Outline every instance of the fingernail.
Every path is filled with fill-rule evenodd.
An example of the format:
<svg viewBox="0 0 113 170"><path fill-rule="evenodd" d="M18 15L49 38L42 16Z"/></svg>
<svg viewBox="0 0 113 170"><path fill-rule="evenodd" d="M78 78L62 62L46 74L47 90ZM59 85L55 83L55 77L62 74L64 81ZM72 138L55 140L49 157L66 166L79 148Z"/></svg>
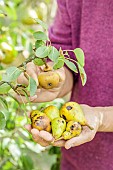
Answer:
<svg viewBox="0 0 113 170"><path fill-rule="evenodd" d="M36 99L37 97L37 95L33 95L35 96L30 97L31 102L32 101Z"/></svg>
<svg viewBox="0 0 113 170"><path fill-rule="evenodd" d="M39 85L39 83L37 79L35 80L37 85L38 87Z"/></svg>
<svg viewBox="0 0 113 170"><path fill-rule="evenodd" d="M69 145L66 145L65 148L67 149L69 149L73 146Z"/></svg>

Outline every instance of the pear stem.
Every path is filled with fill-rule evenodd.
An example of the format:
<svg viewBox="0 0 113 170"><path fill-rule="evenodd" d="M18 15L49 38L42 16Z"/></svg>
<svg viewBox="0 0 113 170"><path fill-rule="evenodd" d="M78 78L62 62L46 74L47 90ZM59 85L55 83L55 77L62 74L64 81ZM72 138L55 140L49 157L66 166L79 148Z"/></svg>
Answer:
<svg viewBox="0 0 113 170"><path fill-rule="evenodd" d="M43 57L42 61L43 60L45 67L43 71L46 72L53 70L52 69L52 67L47 64L45 59Z"/></svg>
<svg viewBox="0 0 113 170"><path fill-rule="evenodd" d="M94 128L88 124L86 122L85 126L87 126L90 130L94 130Z"/></svg>
<svg viewBox="0 0 113 170"><path fill-rule="evenodd" d="M46 62L44 58L42 59L44 63L46 68L48 68L49 67Z"/></svg>
<svg viewBox="0 0 113 170"><path fill-rule="evenodd" d="M55 142L61 140L65 138L61 137L57 139L55 139Z"/></svg>

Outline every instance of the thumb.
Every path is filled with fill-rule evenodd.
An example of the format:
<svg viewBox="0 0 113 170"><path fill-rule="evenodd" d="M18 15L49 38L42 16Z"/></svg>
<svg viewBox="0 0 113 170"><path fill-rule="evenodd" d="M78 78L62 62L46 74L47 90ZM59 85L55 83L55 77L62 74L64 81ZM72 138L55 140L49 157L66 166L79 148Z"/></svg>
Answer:
<svg viewBox="0 0 113 170"><path fill-rule="evenodd" d="M65 81L66 75L65 74L65 70L64 67L61 68L55 71L59 74L60 78L60 81Z"/></svg>

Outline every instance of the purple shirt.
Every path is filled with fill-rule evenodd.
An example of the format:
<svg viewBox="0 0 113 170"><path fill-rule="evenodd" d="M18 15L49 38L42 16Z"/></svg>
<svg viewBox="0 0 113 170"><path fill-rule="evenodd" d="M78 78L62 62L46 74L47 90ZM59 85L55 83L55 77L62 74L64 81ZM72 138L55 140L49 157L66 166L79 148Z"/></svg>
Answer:
<svg viewBox="0 0 113 170"><path fill-rule="evenodd" d="M58 9L56 17L53 25L50 29L50 38L53 44L58 48L61 46L64 49L73 49L77 47L81 47L84 51L86 60L85 68L88 78L86 85L82 87L80 79L77 81L75 81L73 90L71 100L90 105L91 106L113 106L113 0L58 0ZM113 170L113 133L97 133L95 138L90 142L80 146L67 150L63 148L62 151L62 156L61 169L64 170Z"/></svg>

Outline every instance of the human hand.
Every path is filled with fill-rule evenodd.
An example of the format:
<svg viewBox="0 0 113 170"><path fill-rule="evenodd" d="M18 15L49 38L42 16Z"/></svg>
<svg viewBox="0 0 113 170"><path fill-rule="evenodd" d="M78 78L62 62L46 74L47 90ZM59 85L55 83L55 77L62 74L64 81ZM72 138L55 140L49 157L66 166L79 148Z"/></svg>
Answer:
<svg viewBox="0 0 113 170"><path fill-rule="evenodd" d="M71 140L66 141L65 144L65 148L68 149L72 147L78 146L85 143L90 142L95 136L98 130L102 123L102 119L103 117L102 113L98 112L95 107L91 107L87 105L83 105L83 103L81 106L83 111L88 124L92 127L93 127L93 130L89 129L87 126L83 126L83 129L80 135L70 139Z"/></svg>
<svg viewBox="0 0 113 170"><path fill-rule="evenodd" d="M64 141L66 140L60 140L54 141L53 135L48 132L44 131L40 131L40 132L36 129L31 129L31 125L26 125L25 128L32 134L34 141L38 143L42 146L46 146L51 145L61 147L66 147L64 148L68 149L72 147L78 146L85 143L90 142L95 136L95 135L102 123L102 117L101 113L98 113L96 109L96 108L88 106L89 105L81 105L82 108L86 118L88 124L94 128L95 129L91 130L86 126L84 126L82 131L80 135L70 139L71 140Z"/></svg>
<svg viewBox="0 0 113 170"><path fill-rule="evenodd" d="M65 72L64 68L61 68L57 70L54 71L59 74L60 78L60 81L58 87L50 89L38 88L35 95L33 97L29 97L29 100L33 102L45 102L54 100L58 96L62 89L63 85L65 81ZM26 69L26 73L36 81L38 87L39 84L37 76L38 78L38 76L42 71L43 66L37 66L32 62L31 62L27 64ZM28 80L24 75L24 73L22 73L18 78L17 82L20 84L23 84L28 85ZM27 100L25 96L19 95L16 94L16 99L20 102L27 102ZM48 65L53 65L53 63L51 62L49 62Z"/></svg>
<svg viewBox="0 0 113 170"><path fill-rule="evenodd" d="M34 128L32 129L31 125L29 124L27 125L25 125L25 129L30 133L31 133L33 140L37 143L44 147L51 145L60 147L64 146L65 141L64 140L60 140L55 142L55 140L51 133L48 132L43 130L40 131ZM30 117L30 114L28 114L28 117Z"/></svg>

